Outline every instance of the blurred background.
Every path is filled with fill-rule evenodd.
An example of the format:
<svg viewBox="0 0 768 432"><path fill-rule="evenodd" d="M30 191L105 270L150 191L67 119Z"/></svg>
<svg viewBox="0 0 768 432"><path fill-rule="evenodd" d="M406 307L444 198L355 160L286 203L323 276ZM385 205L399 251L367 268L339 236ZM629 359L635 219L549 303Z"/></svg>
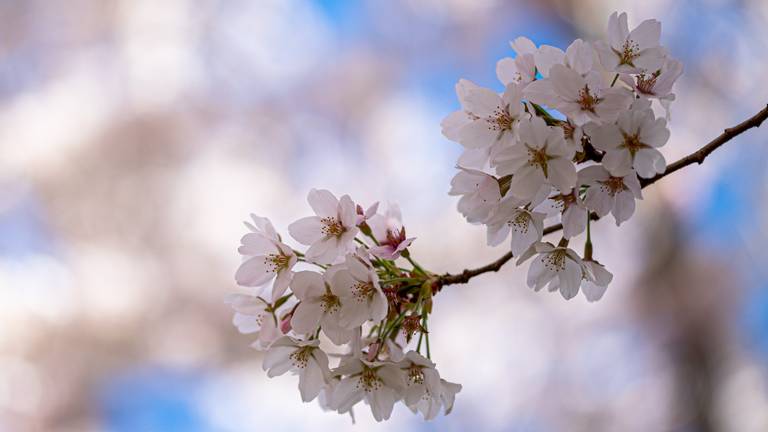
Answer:
<svg viewBox="0 0 768 432"><path fill-rule="evenodd" d="M464 386L452 415L427 423L398 405L390 423L377 425L365 408L357 410L357 422L300 402L296 377L266 378L249 336L238 334L222 297L236 289L232 275L240 261L236 251L249 212L268 216L279 230L310 211L304 197L312 186L349 194L364 206L376 200L399 202L418 261L437 273L485 264L505 251L486 247L483 228L464 223L447 192L460 146L441 137L439 121L458 106L453 87L460 77L501 90L494 73L497 59L513 54L507 42L520 35L565 49L573 38L600 38L612 10L628 11L631 27L650 17L663 21L662 43L686 65L672 110L672 138L663 151L671 162L761 109L768 101L768 10L765 0L529 1L473 0L59 0L3 0L0 9L0 431L298 431L302 430L525 431L768 431L768 189L768 126L745 133L699 166L693 166L648 189L635 217L618 230L608 218L594 225L596 255L616 276L603 300L591 305L580 296L568 303L556 294L534 293L525 286L525 269L508 268L441 291L431 323L432 351L443 376Z"/></svg>

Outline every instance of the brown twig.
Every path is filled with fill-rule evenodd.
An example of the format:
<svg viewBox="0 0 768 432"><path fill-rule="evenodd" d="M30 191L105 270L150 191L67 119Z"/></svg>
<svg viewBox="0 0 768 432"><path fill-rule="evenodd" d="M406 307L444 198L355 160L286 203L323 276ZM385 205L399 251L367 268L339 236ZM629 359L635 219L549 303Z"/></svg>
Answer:
<svg viewBox="0 0 768 432"><path fill-rule="evenodd" d="M718 148L742 133L750 129L759 127L768 117L768 105L750 118L733 127L725 129L723 133L696 151L667 166L665 172L649 179L641 179L641 187L645 188L668 175L694 163L702 164L706 157ZM484 266L473 269L467 269L457 274L445 274L437 277L434 283L436 291L447 285L467 283L471 278L487 272L496 272L514 256L510 251L496 260ZM544 236L562 230L562 224L557 224L544 228Z"/></svg>

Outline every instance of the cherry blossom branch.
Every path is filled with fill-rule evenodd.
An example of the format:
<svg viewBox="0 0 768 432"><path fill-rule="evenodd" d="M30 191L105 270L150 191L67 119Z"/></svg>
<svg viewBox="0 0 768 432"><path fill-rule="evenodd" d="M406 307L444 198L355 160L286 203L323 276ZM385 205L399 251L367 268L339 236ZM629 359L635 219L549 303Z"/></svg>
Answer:
<svg viewBox="0 0 768 432"><path fill-rule="evenodd" d="M758 128L768 117L768 104L767 106L750 118L730 128L725 129L723 133L696 151L667 166L665 172L649 179L641 179L641 187L644 188L673 173L693 163L702 164L708 155L734 138L752 128ZM433 284L435 291L439 291L443 286L468 283L474 277L489 272L497 272L509 261L513 258L512 252L508 252L496 260L484 266L473 269L466 269L457 274L446 273L437 277ZM561 223L544 228L543 235L559 232L563 227ZM593 220L599 219L593 213Z"/></svg>

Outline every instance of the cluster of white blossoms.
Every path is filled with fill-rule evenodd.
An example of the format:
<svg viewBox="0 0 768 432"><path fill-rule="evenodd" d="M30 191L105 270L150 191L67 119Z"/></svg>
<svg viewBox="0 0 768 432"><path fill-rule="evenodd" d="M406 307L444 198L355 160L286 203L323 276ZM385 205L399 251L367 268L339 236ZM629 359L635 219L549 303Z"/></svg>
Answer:
<svg viewBox="0 0 768 432"><path fill-rule="evenodd" d="M432 275L422 269L410 256L407 248L414 239L407 238L398 206L392 205L382 215L375 204L365 211L346 195L338 199L328 190L311 190L307 199L315 214L292 223L288 229L292 238L308 248L302 253L285 244L268 219L252 216L253 223L246 223L250 231L242 239L239 251L244 259L236 274L237 284L253 289L249 294L231 294L227 301L235 310L234 323L241 332L255 335L254 348L265 351L263 366L270 378L290 371L298 376L301 399L306 402L317 398L323 408L351 414L353 406L362 401L369 405L376 421L388 419L396 402L401 401L414 412L419 412L427 419L433 419L441 410L449 414L461 386L442 379L430 357L427 319L431 310L433 291ZM411 269L405 269L397 262L402 259L410 263ZM416 344L415 350L406 351L411 344Z"/></svg>
<svg viewBox="0 0 768 432"><path fill-rule="evenodd" d="M460 158L450 194L461 196L457 207L470 223L486 225L488 243L495 246L510 238L511 253L519 263L532 259L526 283L537 291L546 286L569 300L581 290L590 301L600 300L613 276L593 256L589 221L611 213L618 225L632 217L643 181L666 171L666 161L658 149L670 138L666 118L657 118L651 106L654 100L669 114L673 84L682 72L682 66L659 45L660 23L650 19L629 31L626 14L612 14L608 23L608 40L592 43L576 40L564 51L519 37L512 44L516 57L499 60L496 73L505 87L501 94L461 79L456 88L462 109L443 120L443 134L467 148ZM234 323L240 331L255 336L253 347L264 352L263 367L271 378L289 372L298 375L301 398L306 402L317 399L323 408L349 414L358 402L365 401L377 421L388 419L398 400L427 419L450 412L461 386L442 379L431 359L428 324L434 297L444 285L466 282L473 272L441 276L425 270L411 256L408 249L414 239L407 237L397 205L379 213L378 203L365 210L346 195L338 198L327 190L312 190L307 199L315 215L297 220L287 228L291 237L306 249L303 253L285 243L268 220L254 215L238 251L244 259L235 276L237 283L250 291L229 296L228 302L235 310ZM543 241L545 219L558 218L562 224L562 240L556 245ZM569 246L569 240L587 231L582 257Z"/></svg>
<svg viewBox="0 0 768 432"><path fill-rule="evenodd" d="M666 171L666 161L658 149L667 143L670 135L667 125L673 85L682 72L682 63L671 57L660 44L661 24L655 20L646 20L630 31L626 14L613 13L608 20L607 39L592 43L577 39L565 50L545 45L537 47L531 40L521 37L510 43L517 56L500 60L497 65L497 76L505 87L502 94L461 79L455 88L462 108L442 121L443 135L466 148L458 161L459 171L452 181L450 195L460 195L458 209L471 224L486 224L488 245L497 245L511 237L511 249L519 264L533 257L526 283L537 291L545 286L570 300L581 290L590 301L600 300L613 276L594 258L589 226L591 220L611 213L618 225L630 218L635 211L635 200L642 199L640 178L649 179ZM545 220L556 218L563 224L563 237L558 245L542 242ZM571 238L587 231L583 257L567 246ZM657 118L652 107L654 99L666 113L666 118Z"/></svg>

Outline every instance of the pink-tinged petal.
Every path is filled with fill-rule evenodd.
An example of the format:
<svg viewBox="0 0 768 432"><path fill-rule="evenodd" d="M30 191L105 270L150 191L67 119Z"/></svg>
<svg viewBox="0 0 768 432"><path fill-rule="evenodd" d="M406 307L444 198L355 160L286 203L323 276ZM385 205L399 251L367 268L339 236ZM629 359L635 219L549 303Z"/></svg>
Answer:
<svg viewBox="0 0 768 432"><path fill-rule="evenodd" d="M305 367L300 375L299 388L301 396L303 402L309 402L315 398L326 384L323 371L315 361L310 361L308 365Z"/></svg>
<svg viewBox="0 0 768 432"><path fill-rule="evenodd" d="M599 216L602 217L608 214L614 208L614 197L607 192L600 190L600 185L593 185L586 191L585 205Z"/></svg>
<svg viewBox="0 0 768 432"><path fill-rule="evenodd" d="M463 127L471 122L473 120L463 111L456 111L447 116L441 123L441 130L443 135L450 140L457 142L460 140L460 132Z"/></svg>
<svg viewBox="0 0 768 432"><path fill-rule="evenodd" d="M324 280L322 275L318 273L310 271L301 271L294 274L290 285L293 292L299 300L302 300L321 295L325 291Z"/></svg>
<svg viewBox="0 0 768 432"><path fill-rule="evenodd" d="M480 118L472 121L464 126L459 132L459 143L468 149L476 149L489 147L491 145L495 142L498 136L498 131L493 129L491 124L484 118Z"/></svg>
<svg viewBox="0 0 768 432"><path fill-rule="evenodd" d="M505 85L512 83L519 82L521 75L514 60L511 58L507 57L503 58L497 62L496 69L497 78Z"/></svg>
<svg viewBox="0 0 768 432"><path fill-rule="evenodd" d="M612 213L613 213L617 226L618 226L623 222L629 219L634 213L636 204L633 194L628 191L622 191L616 195L615 202Z"/></svg>
<svg viewBox="0 0 768 432"><path fill-rule="evenodd" d="M305 245L310 245L317 241L323 237L322 230L323 225L320 220L320 217L314 216L302 218L289 225L288 230L290 235L298 242Z"/></svg>
<svg viewBox="0 0 768 432"><path fill-rule="evenodd" d="M388 308L388 303L384 294L379 290L375 290L371 304L371 318L374 322L378 322L382 320L386 317Z"/></svg>
<svg viewBox="0 0 768 432"><path fill-rule="evenodd" d="M305 253L305 258L309 261L321 264L331 264L339 255L338 239L334 237L325 237L314 243Z"/></svg>
<svg viewBox="0 0 768 432"><path fill-rule="evenodd" d="M561 49L547 45L542 45L535 54L535 60L538 70L544 78L548 77L551 67L556 64L564 64L565 58L565 54Z"/></svg>
<svg viewBox="0 0 768 432"><path fill-rule="evenodd" d="M290 356L296 349L296 345L287 345L283 343L285 339L290 339L287 337L278 339L270 348L265 355L262 366L265 371L287 361L290 363Z"/></svg>
<svg viewBox="0 0 768 432"><path fill-rule="evenodd" d="M598 149L604 151L609 151L617 148L623 143L623 139L620 129L615 125L602 125L590 124L585 127L590 135L593 146Z"/></svg>
<svg viewBox="0 0 768 432"><path fill-rule="evenodd" d="M602 41L598 41L594 43L594 49L598 54L600 61L607 71L614 71L618 68L620 63L620 59L615 53L610 45Z"/></svg>
<svg viewBox="0 0 768 432"><path fill-rule="evenodd" d="M566 51L566 56L569 66L575 71L581 75L587 74L588 72L592 70L594 55L592 45L580 39L575 39L569 46Z"/></svg>
<svg viewBox="0 0 768 432"><path fill-rule="evenodd" d="M317 329L323 314L321 303L310 300L304 300L298 304L291 319L291 325L294 331L299 334L313 334Z"/></svg>
<svg viewBox="0 0 768 432"><path fill-rule="evenodd" d="M567 300L571 299L578 293L582 278L582 270L580 264L570 259L565 259L565 269L559 274L560 290L561 295Z"/></svg>
<svg viewBox="0 0 768 432"><path fill-rule="evenodd" d="M609 89L604 93L602 102L597 105L595 109L599 117L603 121L612 121L616 120L618 116L630 106L632 99L631 93L629 91L622 89Z"/></svg>
<svg viewBox="0 0 768 432"><path fill-rule="evenodd" d="M238 249L238 252L242 255L264 255L276 253L278 249L275 245L274 240L268 238L261 234L255 233L248 233L241 238L241 245Z"/></svg>
<svg viewBox="0 0 768 432"><path fill-rule="evenodd" d="M273 285L272 294L272 301L274 302L284 295L292 279L294 273L289 270L283 270L278 272Z"/></svg>
<svg viewBox="0 0 768 432"><path fill-rule="evenodd" d="M263 234L266 237L275 241L279 241L279 236L271 223L268 218L258 216L252 213L250 215L252 219L253 223L245 222L245 224L251 231Z"/></svg>
<svg viewBox="0 0 768 432"><path fill-rule="evenodd" d="M582 287L582 291L589 302L595 302L601 299L606 291L608 286L601 286L596 284L592 282L586 281Z"/></svg>
<svg viewBox="0 0 768 432"><path fill-rule="evenodd" d="M608 40L611 46L618 49L622 46L628 34L628 27L622 27L622 22L626 26L626 14L622 13L623 21L620 22L618 13L616 11L610 15L607 28L607 32Z"/></svg>
<svg viewBox="0 0 768 432"><path fill-rule="evenodd" d="M263 313L267 306L267 303L262 299L256 296L236 293L234 293L226 296L224 301L236 311L244 314L255 315Z"/></svg>
<svg viewBox="0 0 768 432"><path fill-rule="evenodd" d="M265 256L255 256L244 261L238 269L235 275L236 282L241 286L254 287L261 286L273 278L276 274L272 271L272 267Z"/></svg>
<svg viewBox="0 0 768 432"><path fill-rule="evenodd" d="M628 38L637 44L640 50L644 50L649 48L658 47L661 34L661 22L651 19L644 21L629 33Z"/></svg>
<svg viewBox="0 0 768 432"><path fill-rule="evenodd" d="M355 227L357 218L356 207L354 203L348 195L343 195L340 199L338 203L338 207L337 212L340 221L344 227L348 228Z"/></svg>
<svg viewBox="0 0 768 432"><path fill-rule="evenodd" d="M541 186L545 181L543 170L527 165L517 171L510 181L510 188L508 193L515 198L526 201L531 199L539 190Z"/></svg>
<svg viewBox="0 0 768 432"><path fill-rule="evenodd" d="M636 199L642 199L641 185L636 174L633 172L623 178L624 185L628 187L633 194Z"/></svg>
<svg viewBox="0 0 768 432"><path fill-rule="evenodd" d="M352 331L339 325L338 317L334 315L335 316L325 316L321 321L321 326L324 334L336 345L340 346L349 343L352 337Z"/></svg>
<svg viewBox="0 0 768 432"><path fill-rule="evenodd" d="M654 176L658 173L663 173L666 167L666 163L662 154L657 150L653 148L642 148L635 155L633 165L639 176L645 178L650 178Z"/></svg>
<svg viewBox="0 0 768 432"><path fill-rule="evenodd" d="M469 91L465 99L466 107L465 105L466 110L477 116L485 118L493 116L495 111L499 109L502 104L501 99L498 94L491 90L484 88L478 88Z"/></svg>
<svg viewBox="0 0 768 432"><path fill-rule="evenodd" d="M555 273L544 264L544 256L540 255L534 259L529 268L527 276L527 285L537 291L541 289L545 285L555 276Z"/></svg>
<svg viewBox="0 0 768 432"><path fill-rule="evenodd" d="M256 332L261 329L261 324L259 316L243 314L238 312L234 314L232 322L239 332L243 334L248 334Z"/></svg>
<svg viewBox="0 0 768 432"><path fill-rule="evenodd" d="M521 36L510 42L510 45L517 55L533 54L537 50L536 46L529 38Z"/></svg>
<svg viewBox="0 0 768 432"><path fill-rule="evenodd" d="M587 224L587 213L586 209L574 204L564 211L562 218L563 227L563 237L569 239L585 231Z"/></svg>
<svg viewBox="0 0 768 432"><path fill-rule="evenodd" d="M666 144L670 136L670 132L667 127L666 120L661 118L655 119L652 123L644 125L640 132L639 137L640 141L650 146L657 148Z"/></svg>
<svg viewBox="0 0 768 432"><path fill-rule="evenodd" d="M581 169L578 173L578 178L577 183L579 186L586 185L591 185L598 181L603 181L607 180L610 176L608 172L600 165L594 165Z"/></svg>
<svg viewBox="0 0 768 432"><path fill-rule="evenodd" d="M467 97L470 92L476 89L480 89L483 88L473 82L469 80L465 79L460 79L455 86L456 93L458 98L463 106Z"/></svg>
<svg viewBox="0 0 768 432"><path fill-rule="evenodd" d="M487 165L490 155L489 148L482 148L478 149L465 149L462 153L458 160L458 165L471 168L483 169Z"/></svg>
<svg viewBox="0 0 768 432"><path fill-rule="evenodd" d="M347 255L345 262L349 271L354 278L359 281L366 281L370 280L371 276L371 269L364 264L360 259L353 255Z"/></svg>
<svg viewBox="0 0 768 432"><path fill-rule="evenodd" d="M508 237L510 230L509 226L506 222L502 222L497 224L491 224L487 225L487 244L490 246L496 246L500 244Z"/></svg>
<svg viewBox="0 0 768 432"><path fill-rule="evenodd" d="M317 216L324 217L337 217L337 212L338 200L330 191L323 189L311 189L307 198L310 205Z"/></svg>
<svg viewBox="0 0 768 432"><path fill-rule="evenodd" d="M524 89L524 97L529 100L535 103L552 107L558 104L559 100L558 96L552 84L551 79L541 79L543 80L538 80L531 83Z"/></svg>
<svg viewBox="0 0 768 432"><path fill-rule="evenodd" d="M359 385L360 377L355 376L343 379L334 387L333 399L340 412L344 412L349 411L352 407L363 399L365 394L362 385Z"/></svg>
<svg viewBox="0 0 768 432"><path fill-rule="evenodd" d="M613 151L607 151L603 158L602 165L612 174L610 175L621 177L626 175L632 171L632 159L630 153L625 150L617 150Z"/></svg>
<svg viewBox="0 0 768 432"><path fill-rule="evenodd" d="M510 249L514 256L518 256L530 248L535 243L541 239L540 233L529 223L525 229L520 229L516 227L512 231Z"/></svg>
<svg viewBox="0 0 768 432"><path fill-rule="evenodd" d="M550 70L550 80L555 91L560 98L569 101L575 101L579 99L579 92L585 87L586 83L583 77L573 70L563 65L559 65L555 64Z"/></svg>
<svg viewBox="0 0 768 432"><path fill-rule="evenodd" d="M664 63L666 53L664 49L659 47L643 50L638 57L633 60L633 63L639 71L643 71L647 73L653 73L661 69Z"/></svg>
<svg viewBox="0 0 768 432"><path fill-rule="evenodd" d="M394 247L387 245L382 246L374 246L369 249L371 254L379 258L387 260L395 260L400 254L396 255L396 252Z"/></svg>
<svg viewBox="0 0 768 432"><path fill-rule="evenodd" d="M548 161L548 179L550 183L563 193L569 193L576 184L577 176L575 167L573 163L570 159L556 158Z"/></svg>

